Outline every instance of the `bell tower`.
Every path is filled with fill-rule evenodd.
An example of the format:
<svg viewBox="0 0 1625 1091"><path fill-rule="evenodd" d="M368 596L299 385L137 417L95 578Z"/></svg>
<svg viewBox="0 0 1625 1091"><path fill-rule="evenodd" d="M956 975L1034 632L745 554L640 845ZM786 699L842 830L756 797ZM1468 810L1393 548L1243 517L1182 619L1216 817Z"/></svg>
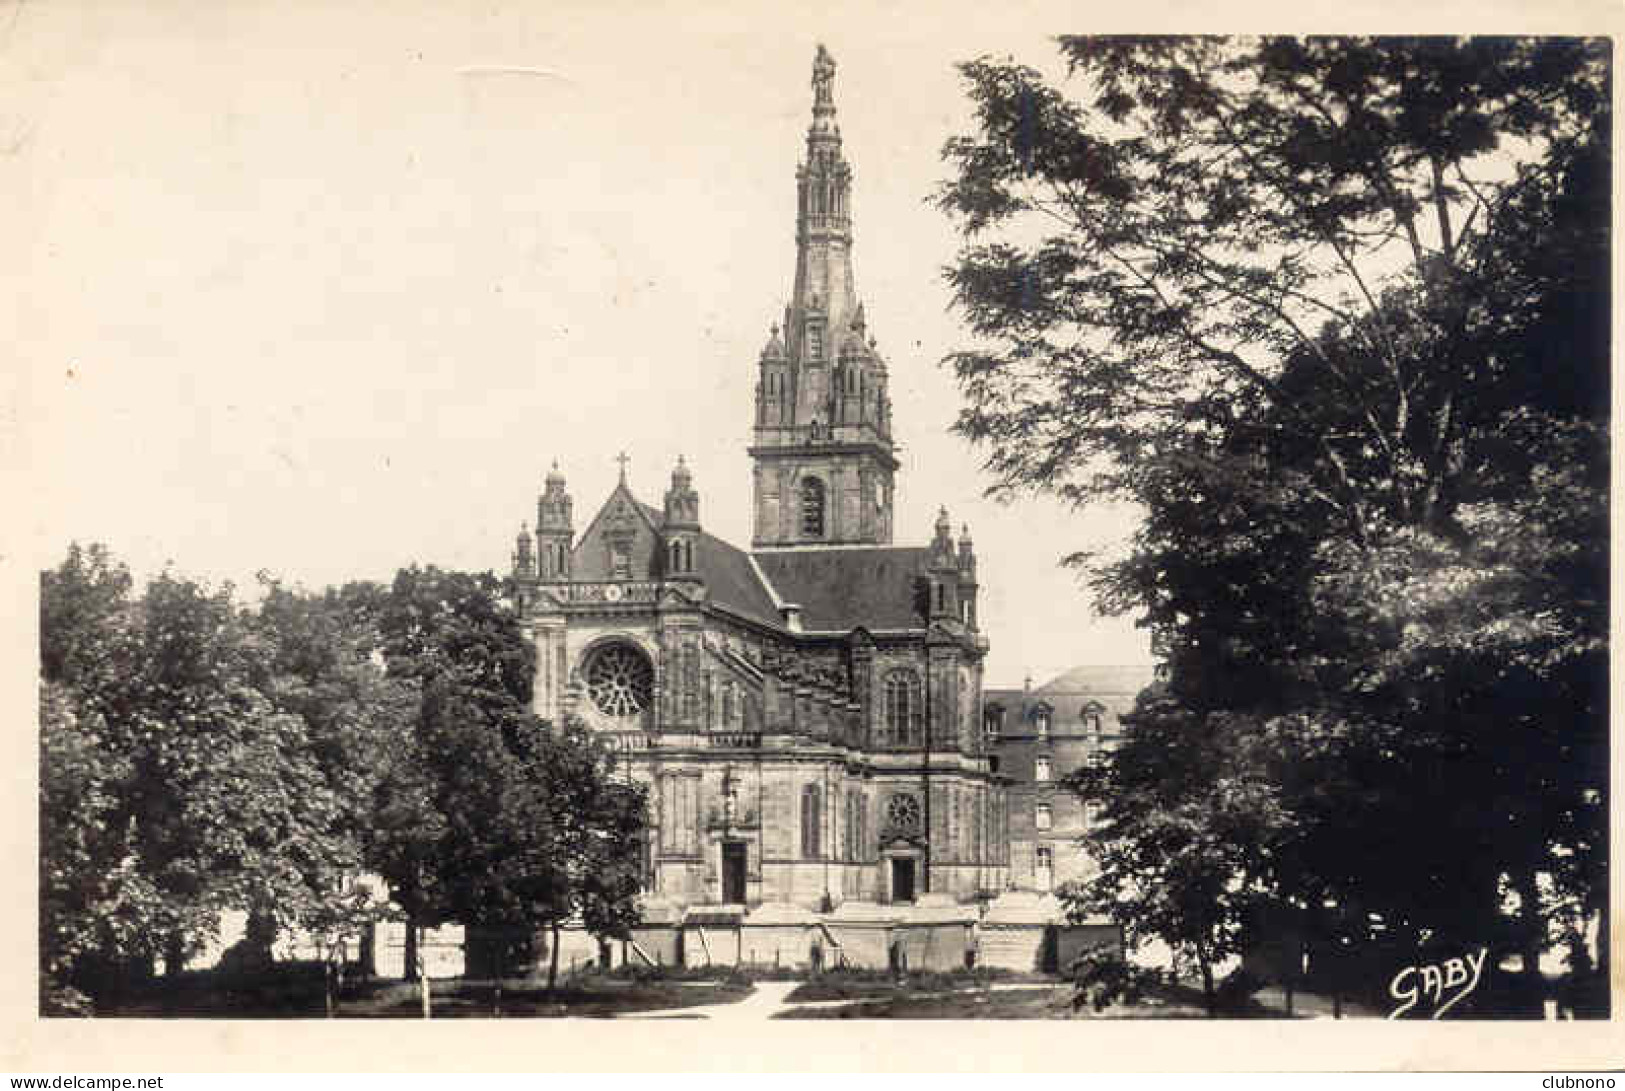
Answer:
<svg viewBox="0 0 1625 1091"><path fill-rule="evenodd" d="M892 540L893 486L898 463L894 454L886 366L867 327L852 275L851 167L844 158L833 95L835 61L821 44L812 68L813 105L804 161L797 169L796 259L791 299L780 324L775 322L758 362L754 442L750 450L754 468L754 547L766 548L802 545L889 544Z"/></svg>

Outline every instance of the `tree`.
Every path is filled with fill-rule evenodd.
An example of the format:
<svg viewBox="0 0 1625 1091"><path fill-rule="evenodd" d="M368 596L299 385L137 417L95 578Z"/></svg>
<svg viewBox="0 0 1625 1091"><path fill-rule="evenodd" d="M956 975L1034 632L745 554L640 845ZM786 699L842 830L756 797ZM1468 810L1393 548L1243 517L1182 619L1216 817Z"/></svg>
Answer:
<svg viewBox="0 0 1625 1091"><path fill-rule="evenodd" d="M108 718L120 714L130 702L121 658L130 652L130 574L101 546L82 547L74 543L60 566L41 575L40 799L40 964L43 1008L73 1015L87 1011L108 951L138 951L155 915L156 892L131 864L128 816L120 804L133 771L127 754L117 749Z"/></svg>
<svg viewBox="0 0 1625 1091"><path fill-rule="evenodd" d="M122 966L163 958L171 975L217 931L220 914L229 909L249 913L249 945L267 962L276 932L299 927L335 941L370 910L356 885L371 782L383 757L395 751L387 734L399 718L401 697L344 629L345 618L273 586L259 615L238 609L229 586L211 590L165 571L132 600L129 575L101 546L74 546L61 566L42 575L41 816L42 967L49 980L75 983L94 997L113 988Z"/></svg>
<svg viewBox="0 0 1625 1091"><path fill-rule="evenodd" d="M1470 304L1531 191L1549 189L1566 159L1596 139L1607 102L1605 53L1597 43L1560 39L1156 39L1067 37L1060 41L1074 75L1090 81L1091 105L1074 102L1031 69L985 59L961 66L980 124L979 134L950 141L943 154L958 172L937 195L969 241L947 276L979 346L950 356L968 400L958 430L989 448L988 465L1002 491L1041 486L1078 501L1127 492L1142 464L1225 428L1236 399L1265 399L1278 410L1271 427L1318 456L1306 488L1358 538L1373 511L1424 526L1447 520L1452 479L1463 471L1464 398L1490 364L1466 348L1495 315ZM1313 381L1352 408L1345 432L1329 432L1299 414L1278 383L1283 365L1295 352L1313 363ZM1356 374L1331 341L1357 347L1373 366ZM1394 289L1407 290L1419 306L1389 307ZM1590 373L1597 362L1578 358L1565 366Z"/></svg>
<svg viewBox="0 0 1625 1091"><path fill-rule="evenodd" d="M164 909L163 953L168 973L178 973L186 958L217 929L220 911L237 908L270 924L270 931L305 924L361 865L340 821L343 806L317 762L304 716L279 707L258 684L256 663L263 651L252 618L235 607L230 586L213 590L164 572L149 583L137 609L138 653L131 670L136 695L119 744L134 766L126 795L140 867L162 894Z"/></svg>
<svg viewBox="0 0 1625 1091"><path fill-rule="evenodd" d="M455 920L481 935L503 939L497 961L529 956L536 931L548 927L554 933L548 987L556 983L558 931L576 916L597 935L625 936L636 919L639 879L636 847L646 819L643 792L613 777L613 754L577 724L553 728L529 712L535 651L499 598L494 578L415 568L400 572L388 592L353 588L346 592L361 614L375 618L391 677L413 680L420 694L413 718L412 758L380 785L380 821L369 856L390 881L412 925Z"/></svg>
<svg viewBox="0 0 1625 1091"><path fill-rule="evenodd" d="M412 685L417 697L410 716L410 741L400 749L409 758L380 780L377 789L377 821L367 851L368 861L385 877L407 918L406 973L416 977L418 929L456 919L475 924L483 913L483 886L491 868L501 866L503 831L499 818L511 750L529 730L535 652L500 599L496 578L414 567L401 570L388 588L355 584L340 592L356 619L375 627L389 678Z"/></svg>
<svg viewBox="0 0 1625 1091"><path fill-rule="evenodd" d="M640 917L639 896L643 881L640 849L647 822L647 801L644 787L615 775L616 753L580 724L573 722L548 739L536 784L546 804L554 834L549 872L554 878L554 897L542 904L543 915L552 933L547 988L556 987L560 927L568 918L578 915L587 931L602 938L627 938Z"/></svg>
<svg viewBox="0 0 1625 1091"><path fill-rule="evenodd" d="M130 868L127 832L118 815L118 793L129 772L128 765L107 747L99 719L80 717L68 692L57 682L43 682L40 697L40 963L43 1010L52 1014L85 1014L93 1001L87 993L97 957L110 950L130 949L144 926L155 892Z"/></svg>
<svg viewBox="0 0 1625 1091"><path fill-rule="evenodd" d="M388 785L416 774L407 766L412 754L412 722L419 701L415 683L386 676L379 653L381 638L374 620L356 606L358 595L331 591L315 594L289 589L262 573L265 594L252 619L256 651L250 665L254 684L277 709L299 717L305 725L309 757L320 774L334 809L314 834L325 842L328 864L304 875L312 896L297 907L290 923L315 938L328 966L329 998L342 977L344 953L386 910L360 878L368 847L384 824L378 808ZM276 909L264 906L258 913L275 918Z"/></svg>
<svg viewBox="0 0 1625 1091"><path fill-rule="evenodd" d="M1606 463L1608 78L1605 48L1575 39L1064 39L1061 47L1087 99L1079 102L1017 64L984 60L963 66L981 130L946 147L957 174L938 195L968 241L949 277L978 344L950 358L968 401L957 428L986 449L998 494L1045 488L1079 504L1107 494L1138 502L1146 516L1127 556L1093 571L1102 606L1141 614L1170 660L1169 694L1189 727L1162 740L1171 747L1207 731L1228 762L1261 755L1255 770L1291 823L1258 872L1272 899L1301 910L1311 931L1340 942L1373 942L1378 931L1416 945L1452 935L1507 939L1531 972L1555 916L1600 904L1601 813L1606 794ZM1167 758L1168 787L1182 784L1179 759ZM1185 786L1199 808L1210 784ZM1502 915L1510 891L1522 922Z"/></svg>
<svg viewBox="0 0 1625 1091"><path fill-rule="evenodd" d="M1160 941L1198 972L1209 1014L1216 1015L1215 964L1242 952L1247 921L1265 899L1272 850L1288 836L1293 821L1281 805L1257 751L1237 742L1248 726L1225 717L1198 718L1165 695L1146 694L1129 720L1131 727L1123 745L1109 761L1084 765L1062 782L1098 811L1101 819L1084 839L1099 868L1092 879L1063 886L1059 894L1074 915L1108 913L1121 927L1129 949Z"/></svg>

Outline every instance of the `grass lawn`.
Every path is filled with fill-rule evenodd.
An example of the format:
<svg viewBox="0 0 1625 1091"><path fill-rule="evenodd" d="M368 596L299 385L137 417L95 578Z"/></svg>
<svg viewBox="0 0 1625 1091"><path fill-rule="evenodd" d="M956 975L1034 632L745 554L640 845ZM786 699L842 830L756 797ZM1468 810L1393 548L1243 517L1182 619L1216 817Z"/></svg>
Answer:
<svg viewBox="0 0 1625 1091"><path fill-rule="evenodd" d="M324 1018L325 1000L321 979L289 974L265 975L247 982L197 973L176 984L155 982L96 1012L98 1017L161 1018ZM742 1000L754 987L743 981L696 982L638 981L598 976L562 983L552 997L539 982L518 979L501 983L500 1016L517 1018L606 1017L619 1013L685 1007ZM354 983L343 991L334 1014L339 1018L422 1018L418 985L397 981ZM454 980L431 981L432 1018L491 1017L498 1013L495 982Z"/></svg>
<svg viewBox="0 0 1625 1091"><path fill-rule="evenodd" d="M985 982L943 980L894 983L875 981L836 983L811 982L791 995L799 1001L851 999L851 1004L809 1007L774 1016L781 1019L1197 1019L1207 1017L1199 992L1181 987L1166 988L1134 1005L1114 1005L1100 1012L1073 1009L1070 983L1032 980L1019 982L1030 987L988 989ZM1242 1018L1279 1017L1278 1014L1252 1004Z"/></svg>
<svg viewBox="0 0 1625 1091"><path fill-rule="evenodd" d="M526 981L505 983L500 998L500 1016L517 1018L608 1017L619 1013L690 1007L739 1001L752 992L751 984L738 982L637 982L596 976L585 981L562 984L551 997L542 985ZM497 1000L492 982L434 982L432 997L433 1018L493 1017ZM373 996L345 1000L338 1014L342 1017L373 1017L420 1018L421 1002L415 985L393 983Z"/></svg>
<svg viewBox="0 0 1625 1091"><path fill-rule="evenodd" d="M834 970L804 982L789 994L787 1001L793 1003L820 1002L843 1000L888 999L910 994L933 993L972 989L989 985L1024 982L1039 986L1053 986L1059 983L1055 977L1038 974L1021 974L1005 971L957 971L949 973L917 972L900 977L892 972L855 970Z"/></svg>
<svg viewBox="0 0 1625 1091"><path fill-rule="evenodd" d="M904 988L896 990L889 996L855 1000L851 1005L810 1007L784 1013L775 1017L781 1019L1071 1019L1070 987L1061 983L995 991L968 987L946 995Z"/></svg>

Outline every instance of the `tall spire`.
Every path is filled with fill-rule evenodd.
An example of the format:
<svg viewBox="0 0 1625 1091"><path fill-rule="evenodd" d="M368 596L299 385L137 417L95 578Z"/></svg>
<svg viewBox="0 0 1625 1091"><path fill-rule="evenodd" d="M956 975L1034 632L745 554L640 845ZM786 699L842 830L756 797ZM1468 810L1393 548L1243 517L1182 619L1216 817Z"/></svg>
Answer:
<svg viewBox="0 0 1625 1091"><path fill-rule="evenodd" d="M812 542L890 543L893 479L897 466L890 434L886 365L869 341L867 320L858 302L852 268L851 168L844 156L834 94L836 62L824 45L817 45L811 69L812 104L804 157L796 171L796 252L793 284L781 327L774 327L759 358L754 446L757 509L753 542L762 547Z"/></svg>
<svg viewBox="0 0 1625 1091"><path fill-rule="evenodd" d="M826 240L849 245L851 240L849 199L851 171L843 156L833 91L836 63L822 43L817 48L812 70L813 114L807 135L806 160L798 171L798 249L805 253L808 243ZM825 282L804 285L798 261L797 300L792 304L810 302L809 295L819 296L830 309L849 313L852 308L852 290L849 263L843 271L846 277L821 278Z"/></svg>

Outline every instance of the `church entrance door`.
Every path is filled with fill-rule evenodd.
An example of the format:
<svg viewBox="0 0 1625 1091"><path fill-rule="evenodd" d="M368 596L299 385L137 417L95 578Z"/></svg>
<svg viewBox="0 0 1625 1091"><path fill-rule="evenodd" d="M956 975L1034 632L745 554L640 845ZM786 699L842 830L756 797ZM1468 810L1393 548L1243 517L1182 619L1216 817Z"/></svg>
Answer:
<svg viewBox="0 0 1625 1091"><path fill-rule="evenodd" d="M722 844L722 860L723 902L730 904L744 904L746 900L747 846L743 841L727 841Z"/></svg>
<svg viewBox="0 0 1625 1091"><path fill-rule="evenodd" d="M915 862L912 857L897 857L892 859L892 902L905 903L914 901Z"/></svg>

